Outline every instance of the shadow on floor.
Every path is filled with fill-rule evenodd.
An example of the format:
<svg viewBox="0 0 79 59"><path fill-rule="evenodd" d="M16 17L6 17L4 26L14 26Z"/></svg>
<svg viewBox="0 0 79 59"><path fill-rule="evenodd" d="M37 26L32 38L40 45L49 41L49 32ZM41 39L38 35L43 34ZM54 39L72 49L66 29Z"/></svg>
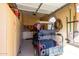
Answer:
<svg viewBox="0 0 79 59"><path fill-rule="evenodd" d="M34 56L34 49L32 44L32 40L23 40L22 44L21 45L21 53L17 56Z"/></svg>

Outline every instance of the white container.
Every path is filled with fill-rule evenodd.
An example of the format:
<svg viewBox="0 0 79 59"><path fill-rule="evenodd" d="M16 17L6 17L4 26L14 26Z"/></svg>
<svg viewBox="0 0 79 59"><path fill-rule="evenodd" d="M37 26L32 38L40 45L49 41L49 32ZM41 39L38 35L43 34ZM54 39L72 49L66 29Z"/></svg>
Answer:
<svg viewBox="0 0 79 59"><path fill-rule="evenodd" d="M33 38L33 32L28 31L24 31L26 32L23 32L23 39L26 39Z"/></svg>

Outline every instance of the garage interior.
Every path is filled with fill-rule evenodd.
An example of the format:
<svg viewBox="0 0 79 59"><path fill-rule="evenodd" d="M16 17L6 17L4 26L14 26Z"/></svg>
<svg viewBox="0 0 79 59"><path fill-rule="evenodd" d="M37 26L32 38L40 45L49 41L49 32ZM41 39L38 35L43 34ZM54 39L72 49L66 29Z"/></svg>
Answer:
<svg viewBox="0 0 79 59"><path fill-rule="evenodd" d="M34 26L35 24L40 23L42 24L43 23L47 25L43 26L43 29L47 30L49 29L53 30L51 29L52 25L48 24L53 22L54 21L50 19L57 19L55 20L59 19L61 21L62 27L61 29L58 29L56 33L60 33L63 37L63 53L60 55L58 56L68 55L72 56L74 55L79 56L78 52L79 52L79 25L78 27L79 23L79 4L77 3L11 3L3 4L5 3L0 3L0 17L1 15L0 20L1 18L0 23L0 56L37 56L35 55L36 53L32 43L34 36L35 30L36 30ZM72 50L70 49L71 47L72 49Z"/></svg>

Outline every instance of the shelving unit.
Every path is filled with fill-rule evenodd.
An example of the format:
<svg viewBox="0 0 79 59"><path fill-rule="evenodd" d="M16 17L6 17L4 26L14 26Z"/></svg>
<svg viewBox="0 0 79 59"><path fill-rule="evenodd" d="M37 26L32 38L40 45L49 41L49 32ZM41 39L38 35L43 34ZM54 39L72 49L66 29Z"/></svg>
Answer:
<svg viewBox="0 0 79 59"><path fill-rule="evenodd" d="M66 31L67 29L67 42L72 45L78 47L79 47L79 43L74 41L76 40L75 39L78 35L79 37L79 31L77 30L76 29L78 25L77 24L78 22L79 24L79 21L75 20L77 21L66 21L67 27ZM72 32L69 32L71 33L70 35L68 30L70 27L68 26L69 24L73 24L73 28L72 30L71 28ZM75 25L76 24L76 27ZM72 28L72 25L71 27ZM70 36L72 37L69 37Z"/></svg>
<svg viewBox="0 0 79 59"><path fill-rule="evenodd" d="M39 56L57 56L57 55L60 55L63 54L63 36L60 33L57 33L54 30L50 29L49 31L48 29L43 29L38 32L38 38L37 39L38 39L39 43L37 45L38 47L37 47L35 52L37 52L36 55L38 54ZM42 24L53 24L45 21L38 22ZM61 39L55 37L58 36L61 37ZM40 44L44 46L40 47ZM60 40L61 41L60 43L58 42ZM54 40L56 43L54 43ZM50 47L47 46L50 45ZM57 41L56 39L58 39ZM47 44L46 46L45 44ZM56 46L54 44L56 44ZM50 43L52 43L50 44ZM58 44L58 45L57 44Z"/></svg>

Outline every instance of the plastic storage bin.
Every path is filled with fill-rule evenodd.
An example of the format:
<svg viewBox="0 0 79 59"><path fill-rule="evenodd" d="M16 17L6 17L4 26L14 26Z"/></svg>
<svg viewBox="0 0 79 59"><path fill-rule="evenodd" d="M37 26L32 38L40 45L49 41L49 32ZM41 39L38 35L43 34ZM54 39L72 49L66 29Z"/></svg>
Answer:
<svg viewBox="0 0 79 59"><path fill-rule="evenodd" d="M60 34L55 34L55 31L53 30L40 30L38 34L38 38L37 38L39 42L40 43L37 43L38 48L36 48L37 51L35 52L37 52L39 56L55 56L59 55L63 53L63 36ZM56 36L60 36L62 41L61 42L62 45L58 46L57 47Z"/></svg>

